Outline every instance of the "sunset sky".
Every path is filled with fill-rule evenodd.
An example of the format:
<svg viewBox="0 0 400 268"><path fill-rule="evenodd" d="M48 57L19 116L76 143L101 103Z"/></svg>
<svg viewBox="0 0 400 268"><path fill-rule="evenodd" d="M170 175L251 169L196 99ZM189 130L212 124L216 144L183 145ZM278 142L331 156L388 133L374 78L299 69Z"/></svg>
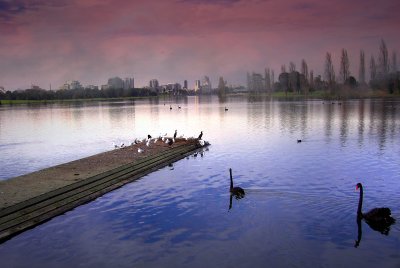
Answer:
<svg viewBox="0 0 400 268"><path fill-rule="evenodd" d="M109 77L134 77L136 87L148 85L150 79L157 78L161 84L188 81L191 88L196 80L207 74L215 86L219 76L223 76L229 84L245 84L247 70L262 73L266 67L274 69L276 79L282 65L293 61L300 71L300 61L304 58L315 75L322 74L326 53L331 51L337 74L341 48L346 48L350 57L350 72L358 79L359 49L365 49L367 64L372 54L377 56L381 39L385 40L391 57L393 51L400 52L400 0L339 0L335 1L299 0L282 1L278 0L158 0L0 0L0 85L10 90L29 87L32 83L48 90L50 83L55 90L67 80L78 80L84 85L92 84L97 85L106 84Z"/></svg>

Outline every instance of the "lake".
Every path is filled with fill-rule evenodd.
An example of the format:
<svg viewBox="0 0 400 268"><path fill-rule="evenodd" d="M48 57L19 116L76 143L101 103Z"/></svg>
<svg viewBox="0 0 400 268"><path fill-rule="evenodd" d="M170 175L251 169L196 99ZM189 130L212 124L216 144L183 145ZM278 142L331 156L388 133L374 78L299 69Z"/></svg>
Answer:
<svg viewBox="0 0 400 268"><path fill-rule="evenodd" d="M176 128L179 134L196 137L203 131L203 138L212 144L202 156L191 156L159 170L8 240L0 245L1 267L400 267L400 99L371 99L336 102L317 100L275 100L237 95L223 99L208 96L173 99L166 98L113 102L92 102L40 105L0 106L0 181L41 169L112 149L112 143L128 142L151 135L172 134ZM364 221L358 226L356 219L359 192L354 190L358 181L364 184L364 211L377 207L389 206L396 221L385 235L372 229ZM233 170L234 184L243 188L247 194L241 199L229 198L229 167Z"/></svg>

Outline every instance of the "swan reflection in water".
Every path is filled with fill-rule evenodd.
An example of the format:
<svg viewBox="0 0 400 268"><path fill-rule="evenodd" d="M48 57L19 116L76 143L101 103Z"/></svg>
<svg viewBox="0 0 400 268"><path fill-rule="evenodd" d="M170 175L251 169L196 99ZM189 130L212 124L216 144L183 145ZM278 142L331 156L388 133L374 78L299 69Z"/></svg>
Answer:
<svg viewBox="0 0 400 268"><path fill-rule="evenodd" d="M359 201L357 213L358 239L355 242L355 247L358 247L360 244L362 236L362 224L361 222L363 218L371 229L379 232L384 235L388 235L390 230L390 226L395 223L395 219L391 215L391 211L388 207L379 208L375 208L366 213L362 213L363 193L363 187L361 183L356 184L356 190L360 189Z"/></svg>
<svg viewBox="0 0 400 268"><path fill-rule="evenodd" d="M357 217L357 222L358 232L357 241L356 239L354 247L356 247L357 248L360 244L362 236L362 227L361 218L359 217Z"/></svg>
<svg viewBox="0 0 400 268"><path fill-rule="evenodd" d="M233 181L232 170L231 168L229 169L230 173L230 198L229 211L232 207L232 202L233 196L238 200L244 198L245 194L245 191L240 187L233 187Z"/></svg>

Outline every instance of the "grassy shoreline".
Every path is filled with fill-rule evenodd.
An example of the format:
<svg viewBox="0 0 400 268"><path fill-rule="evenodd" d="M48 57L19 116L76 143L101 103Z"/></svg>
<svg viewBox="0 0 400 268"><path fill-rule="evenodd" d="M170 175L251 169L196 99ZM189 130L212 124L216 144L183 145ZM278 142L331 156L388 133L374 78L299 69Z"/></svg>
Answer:
<svg viewBox="0 0 400 268"><path fill-rule="evenodd" d="M67 99L45 100L0 100L0 104L10 105L29 104L43 104L64 103L68 103L85 102L106 101L121 101L130 100L141 99L152 98L156 98L159 96L142 96L138 97L134 97L112 98L98 98L76 99Z"/></svg>
<svg viewBox="0 0 400 268"><path fill-rule="evenodd" d="M272 94L266 93L228 93L227 96L244 95L250 96L268 97L280 99L323 99L327 100L338 99L344 100L349 99L357 99L380 98L400 98L400 93L389 94L385 91L370 91L348 92L334 96L324 91L316 91L306 95L289 92L288 93L282 92L273 92ZM166 97L166 95L160 95L158 96L146 96L134 97L112 98L99 98L77 99L46 100L0 100L0 105L4 104L5 105L34 104L42 104L65 103L87 102L106 101L122 101L139 99L156 98ZM175 97L173 96L167 96L170 97Z"/></svg>

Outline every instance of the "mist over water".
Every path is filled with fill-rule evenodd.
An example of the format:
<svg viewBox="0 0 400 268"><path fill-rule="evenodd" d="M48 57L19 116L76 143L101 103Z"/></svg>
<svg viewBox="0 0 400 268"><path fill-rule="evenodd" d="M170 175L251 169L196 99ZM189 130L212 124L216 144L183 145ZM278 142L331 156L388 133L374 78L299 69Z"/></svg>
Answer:
<svg viewBox="0 0 400 268"><path fill-rule="evenodd" d="M190 97L182 99L157 99L116 102L95 102L38 106L0 106L0 179L5 180L20 175L108 150L113 149L112 144L167 133L171 136L176 128L179 135L196 136L202 131L211 145L203 156L189 157L157 171L21 234L0 245L1 267L219 267L311 267L398 267L400 263L400 232L399 223L392 225L387 236L371 229L365 222L361 223L362 236L358 246L354 248L359 232L356 216L359 193L354 191L357 181L364 184L364 211L377 207L391 207L393 217L400 221L399 199L400 183L400 100L348 100L340 104L317 100L282 101L234 95L224 100L213 97ZM243 188L247 194L241 200L233 198L230 210L229 168L233 169L234 184Z"/></svg>

